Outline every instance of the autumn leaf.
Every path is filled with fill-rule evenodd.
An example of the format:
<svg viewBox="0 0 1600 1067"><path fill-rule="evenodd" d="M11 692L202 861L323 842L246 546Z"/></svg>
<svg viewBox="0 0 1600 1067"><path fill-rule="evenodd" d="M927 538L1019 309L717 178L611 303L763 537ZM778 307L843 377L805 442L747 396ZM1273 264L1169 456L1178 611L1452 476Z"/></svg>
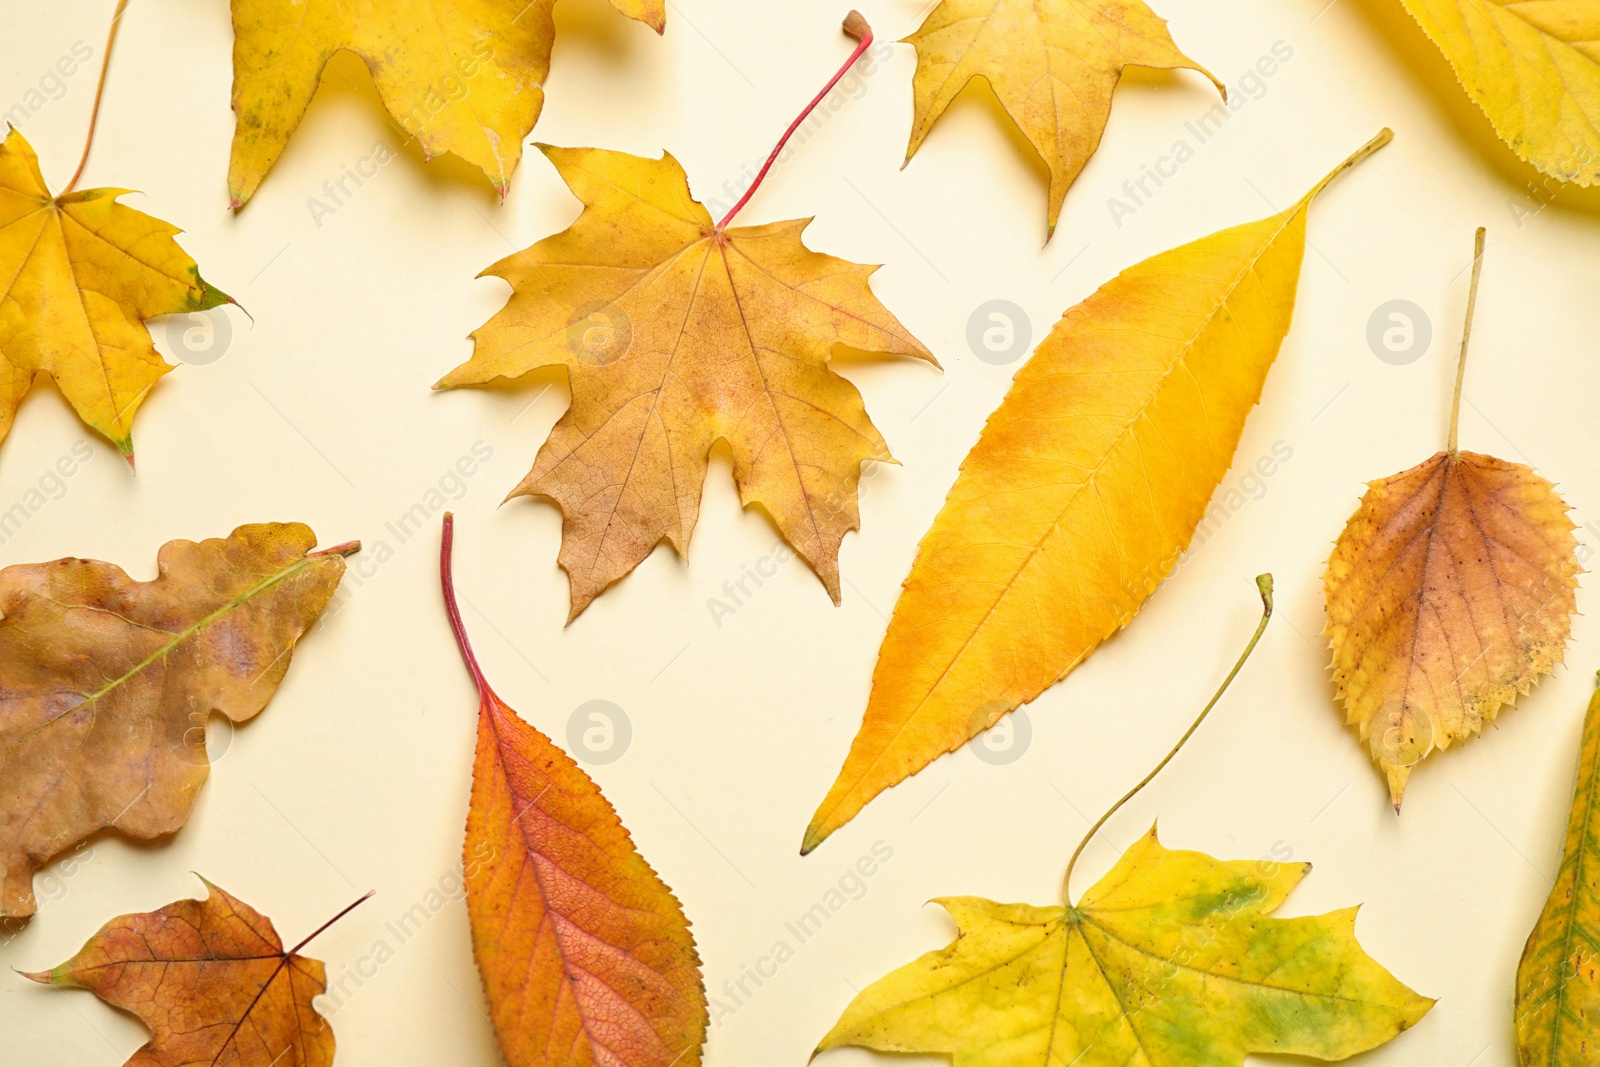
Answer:
<svg viewBox="0 0 1600 1067"><path fill-rule="evenodd" d="M1265 1053L1338 1060L1381 1045L1417 1022L1433 1004L1400 983L1361 949L1354 936L1356 908L1291 920L1271 917L1310 869L1310 864L1219 860L1198 852L1168 850L1153 829L1129 848L1109 873L1074 905L1070 890L1072 870L1093 835L1172 760L1214 707L1255 646L1271 614L1271 578L1261 576L1264 615L1245 652L1194 724L1159 765L1095 823L1068 863L1060 906L1038 907L965 897L939 899L959 929L956 941L893 972L861 991L817 1048L820 1052L852 1044L886 1052L951 1055L957 1067L1239 1067L1247 1055Z"/></svg>
<svg viewBox="0 0 1600 1067"><path fill-rule="evenodd" d="M378 93L394 121L417 142L428 158L449 152L480 168L504 198L527 136L541 112L555 34L551 0L303 0L289 5L277 0L231 0L235 36L232 105L237 117L229 170L231 205L238 210L257 190L302 119L333 55L347 49L367 64ZM663 31L665 0L612 0L618 12Z"/></svg>
<svg viewBox="0 0 1600 1067"><path fill-rule="evenodd" d="M241 724L262 711L287 671L294 646L333 595L355 542L315 553L313 531L300 523L242 526L225 539L168 542L159 552L157 578L138 583L113 564L72 558L0 569L0 913L0 919L34 914L33 874L53 857L105 827L146 840L181 829L209 772L204 728L214 710Z"/></svg>
<svg viewBox="0 0 1600 1067"><path fill-rule="evenodd" d="M14 128L0 147L0 441L9 433L17 407L38 373L48 373L79 416L133 461L131 427L137 411L158 380L172 369L155 349L143 322L156 316L208 310L233 300L201 279L196 264L173 239L179 230L116 201L129 190L106 188L71 191L52 197L32 148Z"/></svg>
<svg viewBox="0 0 1600 1067"><path fill-rule="evenodd" d="M1113 92L1127 66L1194 70L1208 77L1226 99L1226 89L1215 77L1176 48L1164 21L1140 0L943 0L907 40L917 48L917 69L913 80L915 112L906 158L909 162L942 114L973 78L983 78L1051 171L1047 226L1053 234L1066 193L1098 146L1109 116Z"/></svg>
<svg viewBox="0 0 1600 1067"><path fill-rule="evenodd" d="M202 1064L232 1067L327 1067L333 1063L335 1043L328 1021L316 1013L311 1000L327 990L324 963L298 954L308 942L357 905L350 906L287 953L271 922L248 905L202 878L209 892L205 900L181 900L153 912L121 916L106 924L73 958L51 970L24 976L56 987L87 989L109 1004L135 1015L150 1028L154 1037L128 1060L125 1067L194 1067Z"/></svg>
<svg viewBox="0 0 1600 1067"><path fill-rule="evenodd" d="M1584 722L1577 778L1561 865L1544 908L1524 947L1516 978L1515 1027L1523 1067L1588 1067L1600 1046L1600 946L1595 939L1600 928L1600 694L1592 696Z"/></svg>
<svg viewBox="0 0 1600 1067"><path fill-rule="evenodd" d="M1483 3L1476 0L1402 0L1403 4L1450 63L1461 85L1487 116L1498 135L1522 158L1553 178L1589 186L1600 182L1600 52L1596 49L1594 27L1600 13L1597 0L1574 0L1568 3Z"/></svg>
<svg viewBox="0 0 1600 1067"><path fill-rule="evenodd" d="M1159 1067L1242 1065L1246 1054L1266 1053L1338 1060L1383 1044L1417 1022L1433 1003L1408 989L1362 951L1354 936L1356 909L1284 920L1271 917L1311 865L1217 860L1199 852L1166 850L1151 829L1075 907L1001 904L973 897L940 898L959 931L956 940L866 987L819 1046L819 1052L851 1044L889 1052L953 1055L959 1067L1120 1067L1134 1062Z"/></svg>
<svg viewBox="0 0 1600 1067"><path fill-rule="evenodd" d="M564 513L560 563L570 577L572 618L665 540L683 556L696 520L711 447L720 439L729 445L735 478L745 505L760 505L839 602L838 548L844 535L859 526L856 485L864 460L892 461L854 386L828 368L835 346L934 359L872 295L867 279L874 269L813 252L800 242L809 219L730 229L726 224L744 200L718 224L690 194L685 173L669 153L655 160L610 151L540 146L585 208L572 227L494 265L486 272L509 281L514 292L506 307L474 334L474 355L435 386L448 388L520 376L541 367L566 367L573 399L512 496L546 496Z"/></svg>
<svg viewBox="0 0 1600 1067"><path fill-rule="evenodd" d="M1413 468L1372 483L1335 545L1324 579L1333 676L1348 717L1386 777L1397 813L1412 769L1433 752L1472 736L1561 661L1575 605L1576 543L1567 507L1551 484L1527 466L1457 449L1457 430L1467 339L1464 331L1446 449ZM1482 259L1483 231L1479 229L1468 308L1468 332Z"/></svg>
<svg viewBox="0 0 1600 1067"><path fill-rule="evenodd" d="M1284 212L1216 233L1134 265L1067 313L1017 375L1008 396L990 418L919 550L881 645L864 720L841 770L807 830L801 852L809 852L878 794L963 744L1067 675L1105 639L1127 624L1184 551L1231 459L1290 322L1304 249L1306 212L1330 180L1390 140L1386 129Z"/></svg>
<svg viewBox="0 0 1600 1067"><path fill-rule="evenodd" d="M464 853L466 900L474 950L500 1048L511 1067L566 1067L579 1064L612 1067L698 1067L708 1022L707 1002L694 940L678 900L638 852L615 811L586 773L546 736L525 722L492 691L471 649L457 605L451 568L453 518L445 513L440 574L449 618L480 697L477 741Z"/></svg>

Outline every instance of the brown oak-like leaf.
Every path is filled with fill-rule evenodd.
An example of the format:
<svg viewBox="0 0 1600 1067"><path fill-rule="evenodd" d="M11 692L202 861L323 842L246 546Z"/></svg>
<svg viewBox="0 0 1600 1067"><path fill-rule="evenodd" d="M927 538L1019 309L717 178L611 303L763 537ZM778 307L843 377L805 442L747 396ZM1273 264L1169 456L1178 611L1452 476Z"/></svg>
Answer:
<svg viewBox="0 0 1600 1067"><path fill-rule="evenodd" d="M1550 483L1529 467L1456 448L1461 381L1459 369L1447 448L1409 470L1372 482L1335 546L1324 579L1333 676L1348 717L1384 774L1397 812L1412 768L1431 753L1472 736L1562 660L1575 606L1576 542L1567 506ZM1483 232L1479 231L1468 316L1468 330L1481 263Z"/></svg>
<svg viewBox="0 0 1600 1067"><path fill-rule="evenodd" d="M181 900L153 912L121 916L107 923L73 958L49 971L25 974L29 979L61 988L82 988L141 1019L153 1033L151 1040L133 1054L124 1067L330 1067L336 1046L329 1023L313 1009L312 999L326 991L325 964L298 954L310 937L286 952L271 922L248 905L202 878L210 892L205 900Z"/></svg>
<svg viewBox="0 0 1600 1067"><path fill-rule="evenodd" d="M53 857L104 827L145 839L173 832L186 823L196 795L209 773L204 730L213 711L243 723L263 710L288 668L294 645L317 618L335 591L354 543L314 553L315 534L301 523L242 526L225 539L170 542L159 551L157 578L139 583L113 564L72 558L0 569L0 914L0 919L34 914L33 874Z"/></svg>

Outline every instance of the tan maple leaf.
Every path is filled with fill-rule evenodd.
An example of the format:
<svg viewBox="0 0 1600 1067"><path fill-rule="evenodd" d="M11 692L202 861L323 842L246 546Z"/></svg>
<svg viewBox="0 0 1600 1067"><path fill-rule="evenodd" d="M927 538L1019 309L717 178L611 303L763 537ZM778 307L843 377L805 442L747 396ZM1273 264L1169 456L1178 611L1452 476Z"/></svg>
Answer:
<svg viewBox="0 0 1600 1067"><path fill-rule="evenodd" d="M858 526L856 483L864 460L892 460L855 387L828 367L835 346L936 360L873 296L867 281L874 269L811 251L800 240L809 219L725 229L690 195L686 174L669 153L655 160L599 149L540 146L585 208L573 226L486 270L510 283L514 292L505 308L474 334L474 356L440 381L436 389L478 384L551 366L567 368L573 402L541 449L531 472L510 495L547 496L564 512L561 564L570 577L572 619L613 582L627 574L664 539L683 555L696 520L710 449L719 439L727 442L742 500L762 507L839 601L838 548L844 534Z"/></svg>

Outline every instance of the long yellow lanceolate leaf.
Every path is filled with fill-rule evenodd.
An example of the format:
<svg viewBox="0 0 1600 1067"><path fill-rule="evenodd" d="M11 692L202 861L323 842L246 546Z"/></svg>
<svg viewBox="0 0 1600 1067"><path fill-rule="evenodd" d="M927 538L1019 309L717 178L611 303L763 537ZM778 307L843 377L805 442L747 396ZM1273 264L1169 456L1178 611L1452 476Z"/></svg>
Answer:
<svg viewBox="0 0 1600 1067"><path fill-rule="evenodd" d="M1051 172L1047 226L1054 231L1066 193L1098 146L1109 116L1113 92L1127 66L1195 70L1209 78L1225 96L1222 83L1178 49L1162 20L1141 0L944 0L906 41L914 45L919 59L914 79L915 115L906 158L913 156L941 115L973 78L984 78Z"/></svg>
<svg viewBox="0 0 1600 1067"><path fill-rule="evenodd" d="M1598 691L1590 702L1585 719L1576 784L1562 863L1543 911L1526 944L1517 973L1515 1007L1516 1035L1523 1067L1589 1067L1600 1053L1600 695Z"/></svg>
<svg viewBox="0 0 1600 1067"><path fill-rule="evenodd" d="M154 347L143 321L161 315L207 310L232 300L202 280L194 260L175 242L176 227L116 202L127 190L112 188L81 189L52 198L29 142L13 128L0 147L0 441L9 432L17 407L39 373L49 374L81 419L132 458L131 427L138 409L158 380L171 369Z"/></svg>
<svg viewBox="0 0 1600 1067"><path fill-rule="evenodd" d="M1587 186L1600 181L1600 0L1402 0L1405 7L1446 57L1469 96L1483 109L1499 136L1521 157L1547 174Z"/></svg>
<svg viewBox="0 0 1600 1067"><path fill-rule="evenodd" d="M819 1046L819 1052L851 1044L889 1052L951 1055L955 1067L1239 1067L1247 1054L1266 1053L1338 1060L1381 1045L1418 1022L1434 1003L1410 990L1364 952L1354 937L1355 908L1289 920L1270 917L1309 870L1309 864L1217 860L1199 852L1167 850L1152 831L1134 845L1076 907L1038 907L965 897L940 899L961 932L956 941L887 975L859 995Z"/></svg>
<svg viewBox="0 0 1600 1067"><path fill-rule="evenodd" d="M449 151L483 170L503 198L522 151L522 144L541 112L555 31L552 0L250 0L232 0L235 36L233 106L237 118L229 174L230 195L235 209L247 201L276 162L315 94L328 60L340 50L350 50L365 62L387 110L430 158ZM660 31L664 26L665 0L612 0L617 10Z"/></svg>
<svg viewBox="0 0 1600 1067"><path fill-rule="evenodd" d="M1284 212L1219 232L1134 265L1067 313L1021 371L974 448L918 552L882 644L864 720L840 773L807 829L802 851L810 851L878 794L975 736L1067 674L1106 638L1127 623L1184 551L1232 457L1292 317L1309 203L1335 176L1389 141L1386 129Z"/></svg>

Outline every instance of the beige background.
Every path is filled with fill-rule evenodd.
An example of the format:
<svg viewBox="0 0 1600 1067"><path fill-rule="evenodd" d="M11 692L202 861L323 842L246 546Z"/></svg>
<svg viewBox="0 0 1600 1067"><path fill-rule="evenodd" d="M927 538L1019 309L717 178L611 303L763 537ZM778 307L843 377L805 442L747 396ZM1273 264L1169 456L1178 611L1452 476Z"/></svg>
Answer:
<svg viewBox="0 0 1600 1067"><path fill-rule="evenodd" d="M937 894L1048 903L1085 824L1164 753L1229 663L1255 620L1254 573L1277 574L1281 616L1215 719L1085 855L1086 883L1157 816L1169 846L1316 863L1286 910L1305 914L1365 902L1357 930L1367 950L1440 1006L1414 1031L1361 1063L1510 1067L1514 964L1557 865L1582 712L1600 659L1600 632L1580 616L1564 667L1491 732L1419 769L1397 821L1376 773L1333 707L1323 651L1319 571L1365 480L1408 467L1440 448L1474 225L1491 231L1462 424L1462 445L1533 464L1562 487L1588 557L1600 542L1595 275L1600 238L1592 199L1554 205L1460 93L1442 60L1391 0L1157 0L1178 44L1238 91L1245 105L1119 228L1106 200L1163 156L1215 99L1202 77L1129 74L1102 146L1069 196L1056 238L1042 249L1045 174L979 90L961 99L902 173L914 55L895 45L777 172L741 216L750 223L816 214L810 245L860 262L881 262L875 292L946 365L854 360L843 366L903 465L868 472L861 532L843 544L844 606L792 560L718 626L707 602L777 548L769 522L739 509L726 462L714 462L688 566L662 549L566 630L556 511L524 500L499 508L567 401L559 379L438 396L427 386L470 352L466 335L503 303L505 286L476 272L573 219L578 206L537 153L525 160L502 207L478 174L447 160L425 165L387 122L358 63L341 60L261 193L237 219L226 211L231 36L225 3L136 0L127 18L86 183L143 190L127 202L178 224L207 277L245 304L222 359L172 373L142 412L136 478L41 384L0 453L0 512L25 499L51 465L87 440L93 456L0 547L0 564L89 555L148 577L164 540L222 535L241 522L303 519L328 543L364 538L341 609L307 639L270 710L230 738L186 831L154 847L102 837L82 863L45 872L41 915L0 950L0 965L34 970L60 962L106 919L197 893L196 870L267 912L292 942L368 887L379 895L314 945L334 975L367 971L333 1015L344 1067L494 1063L460 902L447 902L403 945L386 926L452 879L466 804L475 700L447 632L434 577L436 529L404 542L384 525L419 503L478 441L493 455L459 490L459 579L481 658L503 696L558 740L581 703L608 699L630 716L632 747L593 773L695 921L708 986L721 1002L709 1065L800 1064L858 987L950 937ZM1006 767L961 751L881 798L809 859L795 854L802 831L858 724L879 639L918 540L1015 369L977 360L964 339L973 309L998 297L1024 307L1038 340L1064 309L1140 258L1286 204L1385 123L1397 139L1316 203L1295 322L1226 480L1244 502L1116 640L1027 710L1032 747ZM678 156L699 195L724 201L848 49L836 9L815 0L673 0L664 40L592 0L565 0L540 139ZM0 978L0 1062L118 1065L144 1038L140 1025L93 1000ZM0 112L14 107L80 39L99 54L112 0L9 5L0 39ZM57 185L74 166L94 91L92 65L23 125ZM1372 311L1393 298L1414 301L1432 318L1433 345L1409 366L1380 361L1364 337ZM806 944L785 930L880 840L894 855ZM308 201L382 142L400 152L334 214L315 220ZM921 0L864 0L862 9L887 41L916 27ZM723 990L782 940L796 951L747 998ZM1281 41L1293 55L1249 94L1239 78ZM1241 481L1277 443L1293 453L1268 479ZM836 1067L881 1061L844 1050Z"/></svg>

